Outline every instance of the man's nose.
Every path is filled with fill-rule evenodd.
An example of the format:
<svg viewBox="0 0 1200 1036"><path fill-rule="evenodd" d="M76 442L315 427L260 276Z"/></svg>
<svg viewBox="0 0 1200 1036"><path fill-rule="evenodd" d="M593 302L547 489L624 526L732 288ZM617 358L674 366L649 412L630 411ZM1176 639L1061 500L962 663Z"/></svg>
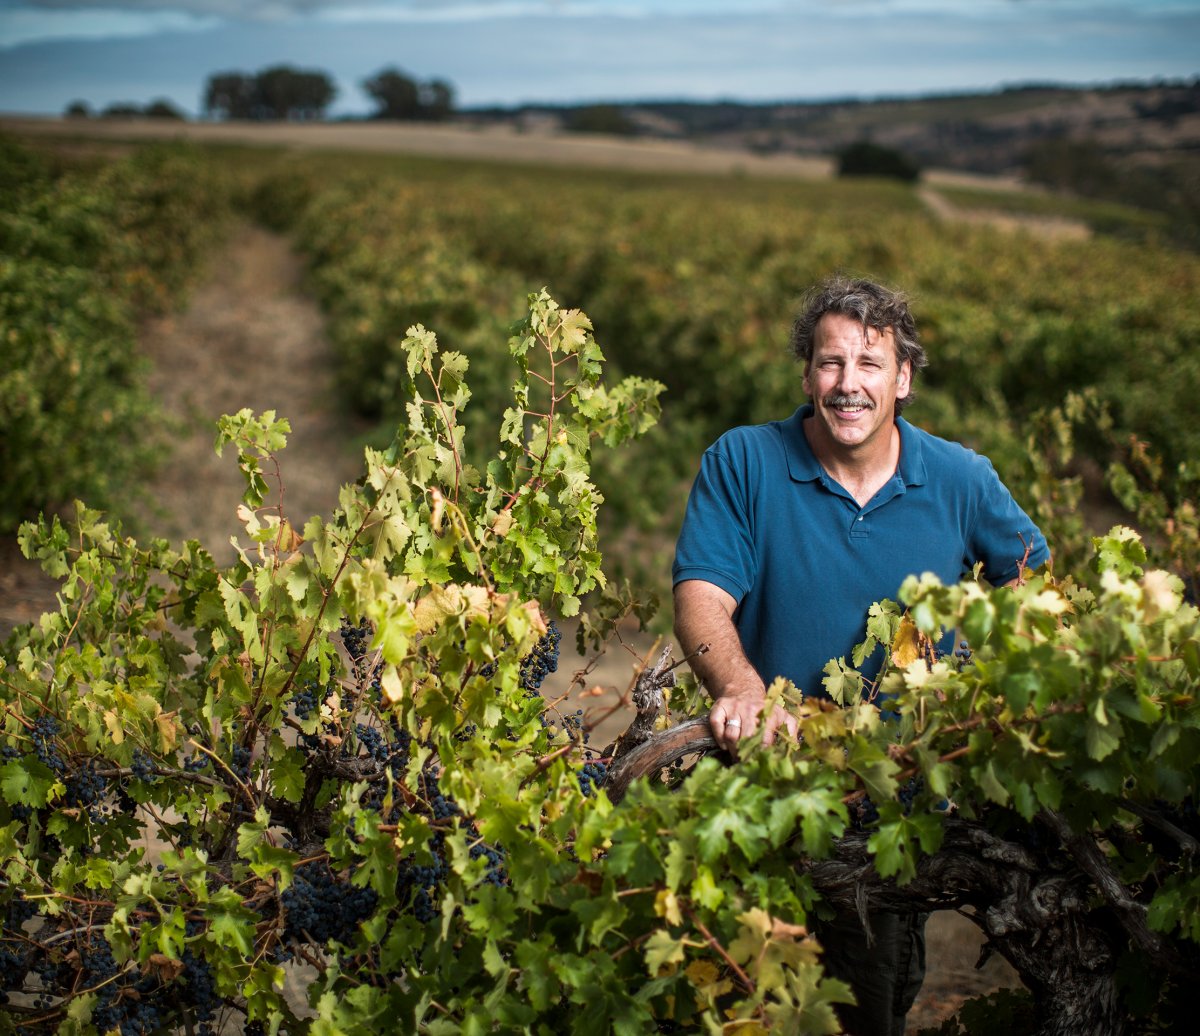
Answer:
<svg viewBox="0 0 1200 1036"><path fill-rule="evenodd" d="M840 369L838 383L838 389L841 394L852 395L860 389L860 380L858 371L856 366L852 364L845 364Z"/></svg>

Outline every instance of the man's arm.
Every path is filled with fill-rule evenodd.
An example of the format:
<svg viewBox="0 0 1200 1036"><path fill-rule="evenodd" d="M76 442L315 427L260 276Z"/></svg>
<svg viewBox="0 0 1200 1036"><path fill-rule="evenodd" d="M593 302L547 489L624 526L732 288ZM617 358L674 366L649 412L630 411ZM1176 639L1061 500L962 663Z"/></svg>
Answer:
<svg viewBox="0 0 1200 1036"><path fill-rule="evenodd" d="M709 722L716 742L731 751L735 751L740 737L756 728L765 700L765 684L745 656L732 616L737 602L728 592L711 583L694 579L681 581L675 588L675 633L685 656L693 656L701 644L709 645L708 651L692 658L691 666L714 700ZM765 723L764 743L771 744L779 726L784 725L794 738L797 731L796 719L777 707Z"/></svg>

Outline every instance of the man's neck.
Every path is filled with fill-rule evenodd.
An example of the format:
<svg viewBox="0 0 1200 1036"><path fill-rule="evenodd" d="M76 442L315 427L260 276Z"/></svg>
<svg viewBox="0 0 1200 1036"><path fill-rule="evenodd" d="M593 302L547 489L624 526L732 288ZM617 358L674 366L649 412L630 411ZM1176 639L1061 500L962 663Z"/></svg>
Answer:
<svg viewBox="0 0 1200 1036"><path fill-rule="evenodd" d="M827 435L819 421L810 415L803 423L805 435L816 459L827 474L845 488L860 506L864 506L897 471L900 453L900 433L894 422L889 426L889 433L878 441L849 448Z"/></svg>

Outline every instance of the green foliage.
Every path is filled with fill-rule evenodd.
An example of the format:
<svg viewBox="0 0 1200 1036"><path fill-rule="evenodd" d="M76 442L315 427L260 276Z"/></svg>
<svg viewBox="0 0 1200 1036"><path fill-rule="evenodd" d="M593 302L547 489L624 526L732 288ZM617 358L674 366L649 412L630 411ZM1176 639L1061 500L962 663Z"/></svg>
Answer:
<svg viewBox="0 0 1200 1036"><path fill-rule="evenodd" d="M618 370L639 372L668 386L665 420L635 449L599 459L596 472L614 528L657 524L668 539L680 518L685 486L702 449L730 426L784 418L801 402L800 373L786 350L788 326L803 290L837 269L901 285L909 292L931 361L909 419L988 454L1023 505L1043 521L1055 495L1054 548L1071 566L1090 550L1080 515L1070 530L1066 493L1051 483L1127 460L1124 442L1133 433L1161 458L1168 493L1179 464L1200 453L1190 402L1200 390L1196 315L1184 301L1196 294L1200 271L1196 257L1108 240L1045 242L979 227L949 226L931 221L908 186L875 182L780 184L561 173L532 169L363 162L354 182L346 183L345 164L312 162L302 176L293 169L267 177L261 194L276 220L296 226L317 293L331 315L350 406L389 425L396 420L396 344L412 322L438 327L446 342L473 359L479 405L498 414L506 387L490 344L515 313L528 284L541 284L590 313ZM1062 414L1071 425L1069 450L1059 448L1052 414L1070 394L1088 395L1086 413ZM1052 453L1039 459L1027 451L1031 437Z"/></svg>
<svg viewBox="0 0 1200 1036"><path fill-rule="evenodd" d="M563 126L570 132L605 134L623 136L635 135L636 128L627 115L619 106L610 104L596 104L569 110Z"/></svg>
<svg viewBox="0 0 1200 1036"><path fill-rule="evenodd" d="M0 217L0 410L0 529L13 531L20 520L84 494L95 502L113 502L150 458L145 432L151 412L135 341L135 319L165 309L179 296L219 231L226 202L220 176L193 151L176 148L149 148L110 166L55 174L49 163L14 145L5 144L0 161L14 176L5 182L5 204Z"/></svg>
<svg viewBox="0 0 1200 1036"><path fill-rule="evenodd" d="M920 175L919 166L910 158L897 150L867 141L857 141L838 151L838 175L844 177L880 177L891 178L910 183L917 181Z"/></svg>
<svg viewBox="0 0 1200 1036"><path fill-rule="evenodd" d="M217 447L234 449L247 481L238 562L221 570L199 543L139 545L81 504L70 529L51 519L23 528L22 548L62 581L59 609L13 635L3 654L4 760L0 768L0 906L24 925L3 929L11 1010L35 1031L99 1032L131 1004L154 1005L158 1025L206 1025L205 982L221 1009L290 1033L405 1031L647 1032L661 1021L685 1029L833 1033L845 986L825 978L805 921L819 905L803 863L828 856L868 793L879 811L867 841L877 870L903 883L942 841L941 800L990 823L1028 824L1046 807L1064 812L1075 832L1101 836L1111 866L1158 929L1187 944L1199 894L1186 856L1152 853L1147 809L1183 810L1196 794L1200 618L1170 574L1144 570L1145 548L1121 528L1096 542L1094 575L1057 581L1038 574L1013 590L909 580L895 604L874 608L870 633L890 646L892 663L879 684L898 720L859 700L845 708L799 698L781 680L770 692L797 714L802 741L750 747L733 767L706 758L675 789L636 784L619 807L585 792L577 770L594 756L575 727L527 689L523 663L552 615L572 613L584 593L605 583L596 538L598 493L590 478L592 444L618 447L653 424L659 386L636 378L606 385L587 317L536 293L507 350L517 375L492 458L484 465L465 457L468 360L414 326L401 346L406 419L388 450L367 450L364 478L343 490L338 511L294 524L264 474L286 439L286 421L244 412L221 420ZM957 627L974 649L970 664L921 654L942 627ZM319 963L304 1005L282 992L294 959ZM314 882L328 881L341 911L331 922L303 912ZM29 966L45 956L62 976L41 992ZM116 978L87 984L102 948L112 950ZM917 773L924 780L906 809L898 789Z"/></svg>

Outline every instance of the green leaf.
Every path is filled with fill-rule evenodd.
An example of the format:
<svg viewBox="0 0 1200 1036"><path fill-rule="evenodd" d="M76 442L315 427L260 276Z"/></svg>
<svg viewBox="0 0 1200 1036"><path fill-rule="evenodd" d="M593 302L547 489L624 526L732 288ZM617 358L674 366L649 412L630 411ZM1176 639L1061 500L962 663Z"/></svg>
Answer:
<svg viewBox="0 0 1200 1036"><path fill-rule="evenodd" d="M832 659L822 668L825 675L822 682L825 691L835 703L845 706L859 699L862 694L863 681L861 675L842 659Z"/></svg>
<svg viewBox="0 0 1200 1036"><path fill-rule="evenodd" d="M40 809L48 804L57 779L53 771L34 756L25 756L6 761L0 769L0 793L10 805L22 805Z"/></svg>
<svg viewBox="0 0 1200 1036"><path fill-rule="evenodd" d="M1100 722L1095 715L1087 717L1085 731L1085 737L1087 752L1090 758L1098 761L1104 759L1115 751L1120 746L1121 736L1121 729L1119 723L1114 719L1107 722Z"/></svg>

